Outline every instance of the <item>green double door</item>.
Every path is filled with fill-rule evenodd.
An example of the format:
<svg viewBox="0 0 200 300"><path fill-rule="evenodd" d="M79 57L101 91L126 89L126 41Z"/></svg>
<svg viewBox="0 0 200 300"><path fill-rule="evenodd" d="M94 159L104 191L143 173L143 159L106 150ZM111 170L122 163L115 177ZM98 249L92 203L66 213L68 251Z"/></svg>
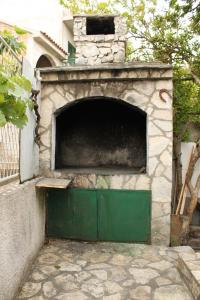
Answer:
<svg viewBox="0 0 200 300"><path fill-rule="evenodd" d="M64 190L52 189L47 191L47 234L51 237L73 239L91 241L108 241L131 242L150 242L150 233L151 195L150 191L137 191L117 190L68 189Z"/></svg>

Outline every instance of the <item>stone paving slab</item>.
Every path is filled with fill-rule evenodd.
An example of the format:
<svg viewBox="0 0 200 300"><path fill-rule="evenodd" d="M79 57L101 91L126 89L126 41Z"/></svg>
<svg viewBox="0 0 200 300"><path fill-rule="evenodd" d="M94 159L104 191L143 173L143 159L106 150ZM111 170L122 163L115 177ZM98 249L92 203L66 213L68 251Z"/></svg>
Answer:
<svg viewBox="0 0 200 300"><path fill-rule="evenodd" d="M44 299L77 300L95 299L112 300L193 300L192 296L182 280L176 267L179 253L193 254L193 250L189 247L179 247L172 248L134 244L110 243L96 243L78 242L62 240L50 240L48 245L45 245L39 254L33 266L29 276L23 286L20 293L16 299L31 299L40 300Z"/></svg>

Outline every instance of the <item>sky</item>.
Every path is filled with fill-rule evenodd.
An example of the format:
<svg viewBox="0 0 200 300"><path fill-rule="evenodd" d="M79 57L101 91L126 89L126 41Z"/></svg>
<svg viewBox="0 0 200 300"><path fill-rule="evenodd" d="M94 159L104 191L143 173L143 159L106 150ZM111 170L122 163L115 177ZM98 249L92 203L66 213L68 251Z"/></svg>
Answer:
<svg viewBox="0 0 200 300"><path fill-rule="evenodd" d="M1 6L0 13L0 18L10 21L17 19L21 16L23 15L28 17L36 14L40 14L44 11L47 4L49 1L49 4L54 1L50 0L46 1L47 0L33 0L35 1L27 0L0 0L0 8Z"/></svg>
<svg viewBox="0 0 200 300"><path fill-rule="evenodd" d="M59 0L0 0L0 20L20 27L32 32L36 31L40 31L40 30L48 32L56 39L56 31L54 29L55 24L59 22L62 18L63 10L63 6L59 5ZM166 0L158 0L158 8L162 9ZM52 28L47 28L50 26Z"/></svg>
<svg viewBox="0 0 200 300"><path fill-rule="evenodd" d="M18 26L22 25L29 29L35 29L29 27L33 26L31 19L32 20L36 19L40 20L39 23L41 23L43 18L47 19L51 17L52 17L52 12L58 12L56 11L63 8L58 4L58 0L0 0L0 20L6 21L9 23L13 24L13 23L18 25Z"/></svg>
<svg viewBox="0 0 200 300"><path fill-rule="evenodd" d="M51 11L55 9L59 5L59 1L57 0L0 0L0 19L9 22L14 23L16 22L23 17L23 18L27 20L30 18L39 17L44 17L42 16L48 17L48 11ZM163 0L158 0L160 8L164 5L165 1Z"/></svg>

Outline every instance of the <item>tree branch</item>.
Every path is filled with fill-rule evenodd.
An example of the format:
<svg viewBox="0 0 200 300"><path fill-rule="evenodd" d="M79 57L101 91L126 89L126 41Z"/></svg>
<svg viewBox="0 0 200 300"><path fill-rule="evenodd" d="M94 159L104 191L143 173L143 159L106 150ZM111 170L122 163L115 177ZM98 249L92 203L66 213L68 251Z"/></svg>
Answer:
<svg viewBox="0 0 200 300"><path fill-rule="evenodd" d="M191 70L191 74L193 78L196 83L196 84L200 86L200 80L196 74Z"/></svg>
<svg viewBox="0 0 200 300"><path fill-rule="evenodd" d="M200 173L197 179L197 181L195 187L196 192L198 193L200 189Z"/></svg>
<svg viewBox="0 0 200 300"><path fill-rule="evenodd" d="M198 175L197 181L195 187L192 185L191 181L194 171L195 166L197 162L200 157L200 139L197 143L195 148L192 154L191 163L190 162L189 168L186 175L186 183L188 187L191 197L190 203L187 209L187 213L190 219L190 223L191 222L193 213L196 207L198 200L198 192L200 188L200 175Z"/></svg>
<svg viewBox="0 0 200 300"><path fill-rule="evenodd" d="M194 192L194 188L191 182L187 182L187 185L190 193L192 196Z"/></svg>

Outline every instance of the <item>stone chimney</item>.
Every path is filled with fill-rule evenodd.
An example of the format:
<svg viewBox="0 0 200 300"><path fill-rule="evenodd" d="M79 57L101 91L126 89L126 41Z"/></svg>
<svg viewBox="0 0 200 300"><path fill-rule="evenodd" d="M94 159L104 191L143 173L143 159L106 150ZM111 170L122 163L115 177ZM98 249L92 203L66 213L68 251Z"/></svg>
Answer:
<svg viewBox="0 0 200 300"><path fill-rule="evenodd" d="M96 65L112 63L123 63L125 60L126 36L127 33L126 20L123 16L110 15L78 15L74 17L74 39L76 46L76 65Z"/></svg>

